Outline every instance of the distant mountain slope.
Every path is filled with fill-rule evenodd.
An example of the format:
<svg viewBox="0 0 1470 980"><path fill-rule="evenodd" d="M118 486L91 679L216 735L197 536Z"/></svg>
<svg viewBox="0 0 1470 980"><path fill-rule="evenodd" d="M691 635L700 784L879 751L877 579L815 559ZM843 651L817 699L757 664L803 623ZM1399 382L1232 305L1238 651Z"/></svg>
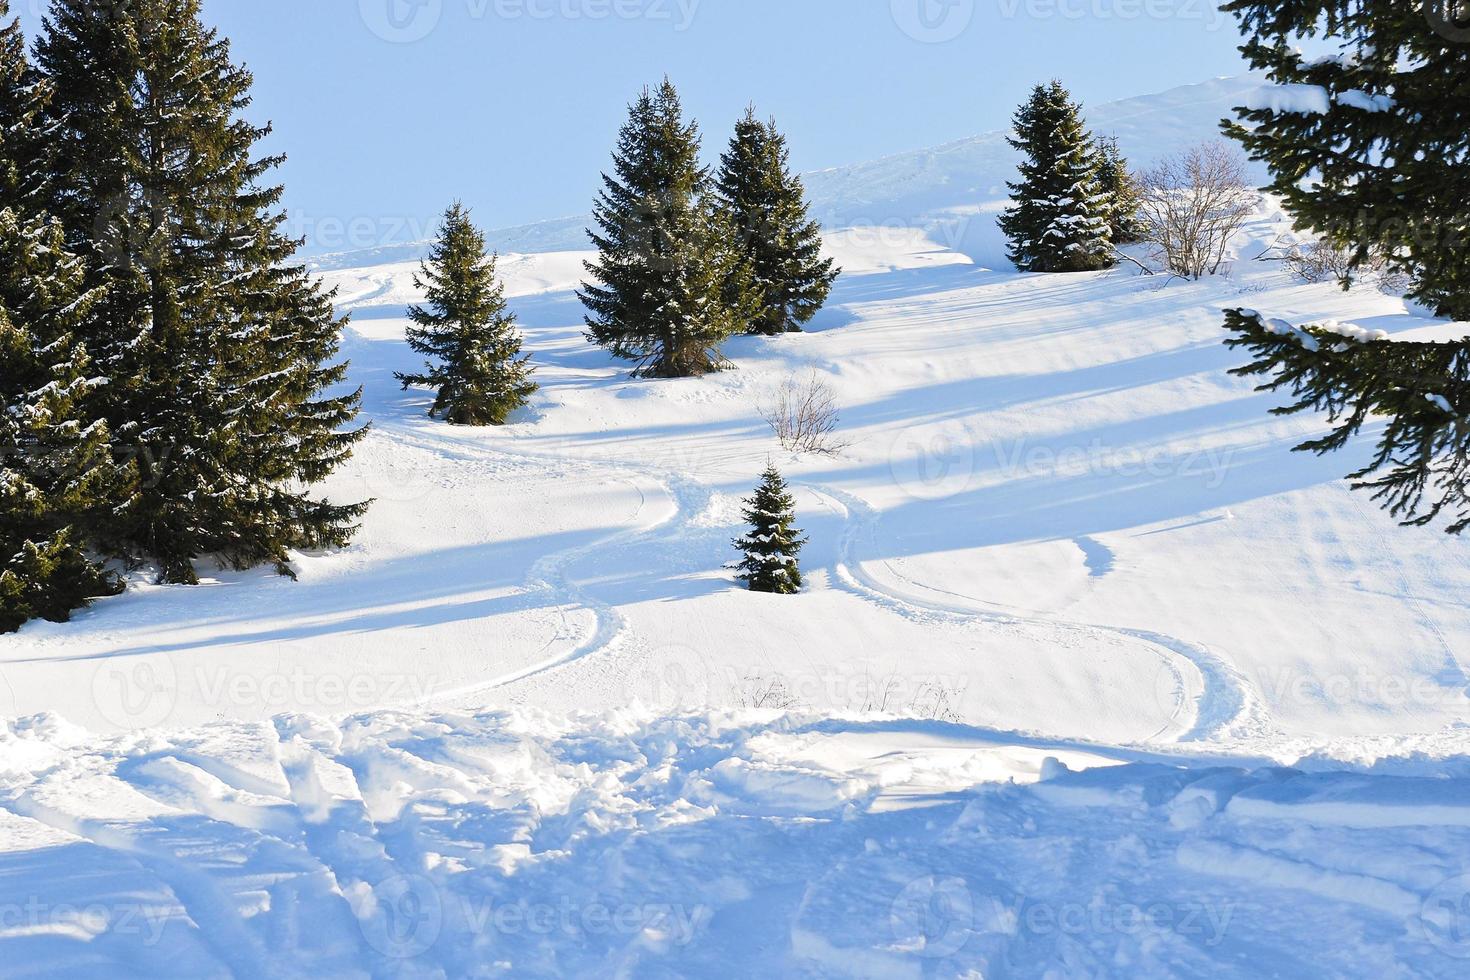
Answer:
<svg viewBox="0 0 1470 980"><path fill-rule="evenodd" d="M995 265L1004 261L1000 237L992 219L1007 197L1005 182L1014 176L1016 156L1000 130L943 145L804 175L815 214L829 230L869 226L921 227L939 242L964 253L983 265ZM1138 166L1191 143L1219 136L1218 123L1263 82L1260 76L1242 74L1086 108L1092 131L1117 137L1125 154ZM503 253L535 253L588 248L585 214L492 231L489 244ZM312 265L326 271L414 260L425 254L423 242L318 256Z"/></svg>

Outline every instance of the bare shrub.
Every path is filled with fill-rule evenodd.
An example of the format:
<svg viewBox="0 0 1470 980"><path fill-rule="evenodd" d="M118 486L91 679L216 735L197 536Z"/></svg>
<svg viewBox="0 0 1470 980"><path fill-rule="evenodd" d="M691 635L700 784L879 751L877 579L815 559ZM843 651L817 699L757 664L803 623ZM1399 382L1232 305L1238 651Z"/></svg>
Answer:
<svg viewBox="0 0 1470 980"><path fill-rule="evenodd" d="M1241 154L1228 144L1218 140L1202 143L1165 158L1138 176L1142 187L1139 215L1143 226L1142 240L1155 246L1158 258L1174 275L1194 279L1217 274L1225 261L1231 239L1255 211L1259 198L1246 179L1246 161Z"/></svg>
<svg viewBox="0 0 1470 980"><path fill-rule="evenodd" d="M732 692L732 699L737 706L746 709L788 711L801 707L799 699L793 694L783 678L758 675L751 675L742 679Z"/></svg>
<svg viewBox="0 0 1470 980"><path fill-rule="evenodd" d="M782 384L773 403L761 410L762 417L769 423L784 449L789 451L827 455L836 455L848 446L834 435L840 420L835 395L830 386L814 370L804 380L792 375Z"/></svg>
<svg viewBox="0 0 1470 980"><path fill-rule="evenodd" d="M1305 243L1291 250L1283 260L1289 272L1302 281L1313 283L1332 281L1350 285L1365 275L1371 278L1378 289L1387 293L1401 293L1409 287L1411 280L1405 273L1394 268L1380 251L1372 250L1360 260L1356 260L1356 250L1353 246L1340 244L1325 239Z"/></svg>
<svg viewBox="0 0 1470 980"><path fill-rule="evenodd" d="M925 682L920 687L909 707L909 713L915 717L954 723L958 723L961 719L957 709L957 702L961 693L959 689L934 682Z"/></svg>
<svg viewBox="0 0 1470 980"><path fill-rule="evenodd" d="M1351 280L1353 268L1352 263L1353 249L1320 239L1297 246L1286 255L1284 261L1287 269L1296 278L1310 283Z"/></svg>

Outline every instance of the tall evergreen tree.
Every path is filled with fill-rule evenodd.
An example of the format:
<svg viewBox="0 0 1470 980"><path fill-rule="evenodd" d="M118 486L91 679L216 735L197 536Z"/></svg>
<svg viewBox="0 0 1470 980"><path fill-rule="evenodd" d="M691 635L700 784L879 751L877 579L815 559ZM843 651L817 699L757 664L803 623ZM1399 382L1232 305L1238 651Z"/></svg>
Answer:
<svg viewBox="0 0 1470 980"><path fill-rule="evenodd" d="M18 20L10 17L8 0L0 0L0 208L10 207L20 214L34 214L44 203L42 196L49 174L44 128L47 87L34 70L26 54L26 43Z"/></svg>
<svg viewBox="0 0 1470 980"><path fill-rule="evenodd" d="M1107 216L1110 240L1115 245L1135 244L1141 240L1143 232L1139 211L1142 192L1115 137L1098 139L1098 184L1107 198Z"/></svg>
<svg viewBox="0 0 1470 980"><path fill-rule="evenodd" d="M786 140L773 121L760 122L752 106L738 124L715 181L722 213L738 234L751 275L751 286L759 298L760 310L750 327L752 333L772 335L798 331L819 312L840 272L833 259L823 259L820 224L810 219L802 180L790 170Z"/></svg>
<svg viewBox="0 0 1470 980"><path fill-rule="evenodd" d="M527 356L521 356L522 340L496 274L496 257L487 253L484 236L472 223L464 207L456 202L445 214L439 237L414 282L427 293L428 309L415 305L408 312L415 326L408 331L408 343L414 351L432 359L422 374L397 374L405 388L414 385L436 388L437 394L431 413L459 425L500 425L537 390Z"/></svg>
<svg viewBox="0 0 1470 980"><path fill-rule="evenodd" d="M127 496L129 472L112 464L105 423L89 421L86 407L99 388L86 350L74 334L100 296L98 290L85 290L81 262L66 251L60 225L38 211L46 181L43 123L46 87L29 66L18 21L0 27L0 632L10 632L35 616L60 621L92 598L117 592L121 582L87 554L88 533L108 519L109 504ZM0 0L0 24L9 17L7 2Z"/></svg>
<svg viewBox="0 0 1470 980"><path fill-rule="evenodd" d="M1224 129L1271 169L1270 191L1279 196L1299 227L1354 250L1356 264L1384 255L1392 267L1415 281L1410 294L1450 318L1470 319L1470 170L1465 156L1470 127L1464 107L1470 99L1470 48L1450 31L1432 30L1433 19L1452 3L1402 3L1395 0L1267 0L1236 0L1223 8L1235 14L1248 38L1241 50L1254 69L1264 70L1274 82L1320 97L1305 100L1268 98L1238 109L1239 121L1227 121ZM1317 36L1340 45L1341 56L1309 59L1298 49L1299 38Z"/></svg>
<svg viewBox="0 0 1470 980"><path fill-rule="evenodd" d="M1272 170L1272 186L1301 228L1309 228L1335 246L1354 249L1354 264L1381 258L1416 282L1412 294L1450 318L1470 318L1470 266L1466 252L1470 221L1470 169L1464 164L1470 121L1462 108L1470 94L1470 50L1452 30L1432 29L1447 5L1394 3L1389 0L1272 3L1237 0L1224 8L1236 14L1248 38L1242 49L1250 63L1281 84L1296 86L1293 98L1265 98L1224 127ZM1331 323L1297 326L1248 310L1226 313L1227 345L1251 351L1255 359L1235 373L1263 379L1262 390L1288 390L1296 399L1278 412L1323 411L1333 427L1329 434L1297 448L1325 455L1342 449L1370 419L1385 419L1373 457L1349 478L1407 524L1424 526L1443 517L1454 535L1470 525L1470 341L1400 342ZM1299 37L1317 35L1340 44L1342 55L1306 61L1295 45Z"/></svg>
<svg viewBox="0 0 1470 980"><path fill-rule="evenodd" d="M9 632L35 616L65 622L71 611L98 596L117 594L122 583L88 556L89 535L110 520L116 501L125 500L131 488L130 469L116 467L109 452L109 434L105 422L88 420L86 408L99 386L85 348L76 342L74 331L100 296L97 290L83 291L81 263L65 251L60 225L43 218L21 219L13 209L0 209L0 386L0 632Z"/></svg>
<svg viewBox="0 0 1470 980"><path fill-rule="evenodd" d="M776 594L797 594L803 585L798 555L807 541L795 527L795 500L775 465L771 462L764 473L761 485L747 501L743 513L752 528L748 534L733 543L746 556L736 567L741 570L740 580L747 583L751 591Z"/></svg>
<svg viewBox="0 0 1470 980"><path fill-rule="evenodd" d="M749 285L749 271L737 247L734 233L707 196L708 172L699 163L700 140L696 124L685 122L677 91L667 78L657 90L645 90L630 108L630 118L621 131L612 174L603 174L604 188L593 211L599 231L588 231L600 255L586 266L594 281L584 284L579 296L588 309L588 339L639 365L639 374L654 377L692 377L725 367L720 345L730 337L747 329L754 318L755 300Z"/></svg>
<svg viewBox="0 0 1470 980"><path fill-rule="evenodd" d="M289 550L339 546L348 540L366 504L335 504L312 496L309 489L345 460L364 430L344 431L356 416L360 393L331 391L344 381L346 365L336 362L341 324L320 284L291 259L301 243L283 234L282 189L265 181L282 158L254 155L255 144L270 131L241 117L250 104L251 73L231 62L228 42L200 23L199 0L131 0L122 4L56 0L37 49L40 62L54 89L49 115L57 161L56 211L90 270L89 286L107 287L86 326L85 342L107 379L102 407L118 448L137 460L143 489L118 518L111 546L136 559L156 561L166 582L193 583L195 559L210 555L237 569L268 562L289 576Z"/></svg>
<svg viewBox="0 0 1470 980"><path fill-rule="evenodd" d="M1013 205L1002 214L999 224L1010 242L1009 259L1023 272L1078 272L1108 268L1114 264L1109 237L1109 196L1098 180L1099 160L1093 141L1084 126L1080 108L1059 81L1037 86L1014 116L1014 135L1007 141L1024 155L1020 168L1021 181L1009 183Z"/></svg>

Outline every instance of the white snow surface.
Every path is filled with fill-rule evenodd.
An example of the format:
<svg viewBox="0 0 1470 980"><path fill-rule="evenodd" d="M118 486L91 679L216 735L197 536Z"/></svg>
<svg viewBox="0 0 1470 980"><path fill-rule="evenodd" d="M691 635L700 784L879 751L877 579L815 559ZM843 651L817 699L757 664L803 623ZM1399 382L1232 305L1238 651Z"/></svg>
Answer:
<svg viewBox="0 0 1470 980"><path fill-rule="evenodd" d="M64 625L31 623L0 651L0 976L1463 976L1470 959L1470 681L1460 660L1470 635L1464 545L1433 528L1402 529L1341 479L1369 456L1374 428L1335 458L1291 453L1323 420L1269 415L1283 400L1226 373L1246 358L1223 347L1223 307L1249 307L1285 329L1328 325L1346 339L1445 339L1465 334L1388 294L1297 283L1260 256L1290 225L1268 202L1237 241L1230 274L1195 284L1114 272L1039 277L988 268L919 219L884 229L833 226L827 245L846 270L829 306L805 334L732 341L734 370L698 380L641 381L581 337L581 252L506 253L499 264L544 387L503 429L455 429L425 418L429 393L399 390L391 373L416 366L403 338L415 264L405 261L328 272L351 319L345 344L373 431L325 490L338 500L376 499L350 549L297 558L300 581L207 568L200 588L135 584ZM774 458L796 493L807 589L792 598L744 593L727 568L746 496ZM845 448L836 456L794 456L779 449L760 411L790 377L815 373L836 393Z"/></svg>

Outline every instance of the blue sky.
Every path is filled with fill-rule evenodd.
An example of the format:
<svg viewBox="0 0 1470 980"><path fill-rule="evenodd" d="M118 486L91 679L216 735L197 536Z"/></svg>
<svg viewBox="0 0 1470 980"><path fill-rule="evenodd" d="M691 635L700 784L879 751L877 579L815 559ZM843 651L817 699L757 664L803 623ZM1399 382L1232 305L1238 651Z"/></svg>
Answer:
<svg viewBox="0 0 1470 980"><path fill-rule="evenodd" d="M802 170L842 165L1002 128L1031 85L1056 75L1090 104L1243 71L1234 21L1207 0L204 0L205 15L222 29L257 77L255 115L277 125L271 148L291 156L283 174L294 225L319 250L405 240L426 227L451 199L461 196L488 228L586 211L629 101L641 86L670 73L703 128L707 155L715 155L747 102L776 117L791 139L794 162ZM36 28L44 0L15 0L29 28Z"/></svg>

